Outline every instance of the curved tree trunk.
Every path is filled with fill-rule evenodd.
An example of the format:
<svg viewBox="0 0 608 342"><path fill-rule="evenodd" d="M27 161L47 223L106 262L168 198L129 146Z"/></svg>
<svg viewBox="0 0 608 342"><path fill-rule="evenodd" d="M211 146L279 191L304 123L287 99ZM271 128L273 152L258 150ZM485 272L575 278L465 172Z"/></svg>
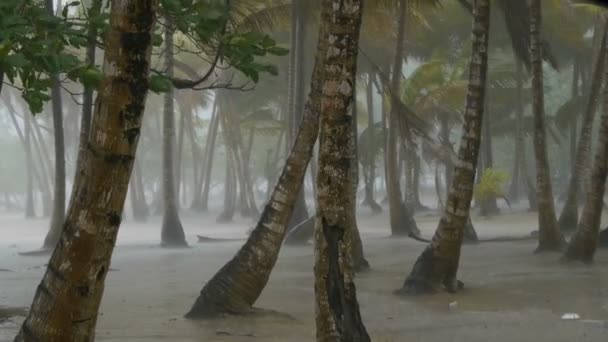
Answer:
<svg viewBox="0 0 608 342"><path fill-rule="evenodd" d="M578 199L577 194L580 188L585 172L588 168L590 163L591 143L594 119L597 109L602 85L605 66L607 43L608 25L608 21L605 23L603 35L595 68L592 78L587 107L582 120L582 126L580 132L580 137L577 145L576 158L568 186L567 197L558 222L560 228L564 231L571 231L577 226L578 220Z"/></svg>
<svg viewBox="0 0 608 342"><path fill-rule="evenodd" d="M252 231L247 241L232 259L226 264L205 284L192 308L187 314L186 318L208 318L224 313L237 314L249 311L266 285L271 272L276 262L286 231L287 225L293 211L299 190L302 186L307 167L312 157L315 143L318 135L322 76L322 68L327 50L326 36L324 35L326 23L322 22L320 29L317 51L310 92L297 136L278 181L264 209L256 226Z"/></svg>
<svg viewBox="0 0 608 342"><path fill-rule="evenodd" d="M586 196L586 200L578 227L565 252L564 259L569 260L579 260L588 263L592 262L598 243L606 180L608 173L608 88L605 84L603 98L603 113L599 132L598 143L591 178L591 187ZM604 79L608 81L608 66L604 70Z"/></svg>
<svg viewBox="0 0 608 342"><path fill-rule="evenodd" d="M564 241L558 227L555 212L553 194L551 183L549 162L547 157L545 120L544 105L543 72L542 66L543 60L542 41L540 36L542 21L540 0L533 0L530 7L531 33L531 55L532 77L532 91L533 101L532 106L534 117L534 148L536 160L536 181L537 198L539 211L539 243L537 252L561 249Z"/></svg>
<svg viewBox="0 0 608 342"><path fill-rule="evenodd" d="M387 189L387 193L389 204L389 209L391 232L392 236L403 236L411 234L417 234L418 229L412 216L412 212L404 204L399 181L400 174L398 170L397 150L399 138L399 125L397 116L399 108L396 97L391 97L391 108L388 118L388 125L386 155L387 160L386 165ZM402 74L401 70L403 61L405 33L406 7L406 0L400 0L397 40L393 66L393 72L390 86L392 94L398 94Z"/></svg>
<svg viewBox="0 0 608 342"><path fill-rule="evenodd" d="M355 99L355 80L356 75L359 33L361 23L362 1L326 0L322 6L322 22L328 22L329 31L327 36L329 47L324 69L319 146L318 195L318 205L315 232L315 291L316 335L319 342L341 341L362 342L370 340L359 311L352 267L352 234L356 234L356 225L353 217L356 203L352 179L354 172L350 169L357 166L356 161L352 159L355 154L352 136L354 116L350 109Z"/></svg>
<svg viewBox="0 0 608 342"><path fill-rule="evenodd" d="M79 153L78 168L66 222L42 280L37 289L32 305L15 341L70 341L83 342L93 340L104 285L121 219L124 202L140 131L147 90L152 37L151 33L154 22L154 1L142 0L116 0L111 3L110 28L106 37L104 70L105 76L99 88L92 125L90 145Z"/></svg>
<svg viewBox="0 0 608 342"><path fill-rule="evenodd" d="M175 128L174 91L172 87L164 96L163 127L162 181L163 197L163 218L161 230L161 246L166 247L182 247L187 246L185 235L178 213L178 201L176 189L176 179L174 173L176 169L173 158L175 151L174 145L175 141ZM165 42L165 72L168 77L172 77L174 64L173 39L174 30L172 21L167 17L166 21Z"/></svg>
<svg viewBox="0 0 608 342"><path fill-rule="evenodd" d="M429 293L444 289L451 292L457 291L463 285L457 279L460 252L466 225L469 220L469 214L475 179L476 166L478 158L482 129L488 60L487 52L490 23L490 0L476 0L475 5L472 38L472 55L470 61L469 80L464 119L463 133L458 153L459 163L455 166L453 182L449 191L444 212L431 242L417 259L410 274L406 279L400 292L405 293Z"/></svg>

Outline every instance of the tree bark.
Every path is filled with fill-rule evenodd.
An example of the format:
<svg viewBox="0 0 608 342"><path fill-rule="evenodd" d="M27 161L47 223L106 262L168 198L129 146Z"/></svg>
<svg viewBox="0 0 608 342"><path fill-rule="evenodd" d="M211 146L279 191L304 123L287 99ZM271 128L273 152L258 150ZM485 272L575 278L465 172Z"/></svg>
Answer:
<svg viewBox="0 0 608 342"><path fill-rule="evenodd" d="M318 204L315 233L315 302L317 341L321 342L338 341L371 341L362 321L357 300L352 265L352 236L356 227L351 216L356 204L350 175L355 173L349 169L355 167L352 135L354 118L350 109L355 99L354 79L356 75L359 33L361 23L362 1L354 0L325 0L322 6L322 21L329 24L328 40L329 47L324 67L324 76L321 106L318 183Z"/></svg>
<svg viewBox="0 0 608 342"><path fill-rule="evenodd" d="M175 127L174 90L172 88L164 94L163 129L162 179L163 199L163 218L161 230L161 246L166 247L183 247L187 246L185 235L179 216L178 199L176 189L175 166L173 157L175 153ZM173 41L174 29L172 20L166 17L165 30L165 72L168 78L173 76L174 60Z"/></svg>
<svg viewBox="0 0 608 342"><path fill-rule="evenodd" d="M155 19L155 2L147 0L116 0L111 3L110 26L107 34L104 69L105 76L99 88L92 125L91 138L87 148L79 153L78 168L66 222L42 280L37 289L32 305L15 341L92 341L103 291L104 281L110 265L111 257L121 219L123 207L140 131L147 92L152 36L151 32Z"/></svg>
<svg viewBox="0 0 608 342"><path fill-rule="evenodd" d="M458 269L461 246L469 214L475 179L476 166L478 159L484 110L486 82L488 63L488 42L490 23L490 0L476 0L473 17L472 48L469 71L469 80L464 119L463 132L458 153L459 162L455 167L453 180L448 196L441 220L431 242L417 259L410 273L399 292L416 294L421 293L430 293L442 290L454 292L464 286L456 277Z"/></svg>
<svg viewBox="0 0 608 342"><path fill-rule="evenodd" d="M549 161L547 156L544 102L543 75L543 57L541 33L542 18L540 0L532 0L530 8L531 50L532 90L533 101L532 106L534 117L534 148L536 160L536 183L537 197L539 212L539 244L537 248L537 252L556 250L560 250L563 246L564 240L557 224L555 212L553 194L551 182Z"/></svg>
<svg viewBox="0 0 608 342"><path fill-rule="evenodd" d="M387 160L386 164L387 194L389 202L389 210L391 231L391 235L396 236L403 236L411 234L417 234L418 230L417 226L413 218L413 214L404 204L400 186L397 155L399 125L397 117L399 108L396 97L391 97L391 108L388 118L388 125L386 155ZM398 94L401 80L404 49L406 10L406 0L400 0L398 28L396 47L393 64L393 72L390 86L392 94Z"/></svg>
<svg viewBox="0 0 608 342"><path fill-rule="evenodd" d="M586 200L578 227L576 232L570 241L563 257L566 260L578 260L587 263L591 263L598 246L601 220L606 182L606 178L608 174L608 88L604 84L603 105L603 113L599 132L597 148L591 176L591 186L586 195ZM604 67L604 80L608 80L608 67Z"/></svg>
<svg viewBox="0 0 608 342"><path fill-rule="evenodd" d="M606 20L604 27L603 36L601 42L594 72L592 78L587 107L582 120L582 126L580 132L580 137L577 145L576 158L568 186L566 201L558 221L559 227L563 231L571 231L577 226L578 220L578 192L582 183L582 179L585 175L590 163L591 143L593 128L593 124L597 110L602 85L605 66L607 44L608 24Z"/></svg>

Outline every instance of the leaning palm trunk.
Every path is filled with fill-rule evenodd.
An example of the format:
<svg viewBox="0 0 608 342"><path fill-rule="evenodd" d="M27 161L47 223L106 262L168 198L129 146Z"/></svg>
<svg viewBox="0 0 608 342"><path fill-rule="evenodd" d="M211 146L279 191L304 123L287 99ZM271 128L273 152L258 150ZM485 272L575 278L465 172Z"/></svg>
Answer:
<svg viewBox="0 0 608 342"><path fill-rule="evenodd" d="M356 227L351 216L354 212L356 203L351 174L355 174L350 169L356 166L354 147L352 136L354 115L350 110L355 100L355 87L359 34L361 24L362 0L325 0L322 4L321 21L328 24L328 31L324 38L328 41L328 52L324 66L323 89L321 103L321 118L319 143L318 204L315 232L315 304L317 341L322 342L338 341L363 342L371 340L362 321L357 300L352 265L352 235Z"/></svg>
<svg viewBox="0 0 608 342"><path fill-rule="evenodd" d="M455 167L451 186L441 220L431 242L417 259L410 274L406 279L400 292L405 293L428 293L444 289L451 292L458 290L463 284L456 279L459 262L462 241L469 215L480 145L486 83L488 41L490 21L490 0L477 0L475 4L472 40L472 55L470 60L468 92L466 99L463 133L458 153L458 163Z"/></svg>
<svg viewBox="0 0 608 342"><path fill-rule="evenodd" d="M168 247L180 247L187 246L185 235L179 216L178 209L179 196L176 187L175 169L173 158L175 154L175 125L174 90L170 89L164 96L163 127L163 155L162 172L163 202L163 218L161 230L161 246ZM172 77L174 64L173 45L173 21L167 18L166 22L165 41L165 66L168 77Z"/></svg>
<svg viewBox="0 0 608 342"><path fill-rule="evenodd" d="M306 104L298 133L280 177L264 209L256 226L252 231L247 241L232 259L219 270L205 285L190 311L186 314L186 318L210 318L222 313L237 314L249 311L266 285L271 272L276 262L285 234L287 225L293 211L298 192L301 188L308 164L312 156L319 129L319 102L322 77L321 70L327 49L327 43L323 40L324 24L322 24L308 102Z"/></svg>
<svg viewBox="0 0 608 342"><path fill-rule="evenodd" d="M579 260L588 263L592 262L598 243L606 180L608 173L608 88L604 84L603 105L603 115L602 115L597 148L591 178L591 186L586 196L586 201L578 227L565 252L564 259L569 260ZM604 79L608 81L608 68L604 68Z"/></svg>
<svg viewBox="0 0 608 342"><path fill-rule="evenodd" d="M79 342L92 341L103 291L105 278L109 269L112 253L119 227L131 171L139 138L148 85L148 79L152 37L151 31L155 20L155 2L148 0L113 0L110 16L110 27L106 35L104 71L105 76L100 85L92 123L91 138L86 150L80 150L74 188L66 222L42 280L38 286L32 305L15 341L72 341Z"/></svg>
<svg viewBox="0 0 608 342"><path fill-rule="evenodd" d="M572 174L569 182L566 200L558 221L561 231L572 230L577 226L578 220L578 198L577 194L580 188L581 182L590 163L591 143L594 120L598 105L598 99L602 85L602 77L604 74L606 56L608 27L608 21L605 22L603 37L601 43L589 94L588 102L584 116L582 120L582 126L580 132L580 137L577 145L575 161L573 165Z"/></svg>
<svg viewBox="0 0 608 342"><path fill-rule="evenodd" d="M532 91L533 101L532 106L534 117L534 148L536 159L537 196L539 217L539 243L537 251L560 250L563 244L563 237L560 232L557 223L555 212L552 188L551 184L549 164L547 156L546 139L546 132L544 114L543 72L542 67L543 60L542 41L540 36L541 24L541 11L540 0L533 0L530 7L531 33L531 58L532 80Z"/></svg>

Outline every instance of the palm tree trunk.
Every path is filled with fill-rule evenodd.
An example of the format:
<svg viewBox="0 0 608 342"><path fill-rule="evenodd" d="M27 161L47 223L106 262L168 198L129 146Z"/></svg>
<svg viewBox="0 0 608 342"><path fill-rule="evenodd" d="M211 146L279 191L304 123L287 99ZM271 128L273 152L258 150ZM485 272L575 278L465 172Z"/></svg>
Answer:
<svg viewBox="0 0 608 342"><path fill-rule="evenodd" d="M91 120L93 108L93 98L94 88L85 85L84 90L80 134L79 149L85 148L85 144L88 143L90 132ZM96 47L98 35L97 25L90 25L87 38L86 60L86 64L90 66L94 66L96 57ZM89 20L97 18L101 12L102 0L93 0L87 13Z"/></svg>
<svg viewBox="0 0 608 342"><path fill-rule="evenodd" d="M75 184L65 226L41 282L38 286L32 305L15 341L89 341L93 340L104 285L121 219L128 183L137 145L146 98L155 7L152 1L142 0L115 0L110 15L110 27L106 36L104 72L106 76L100 85L92 124L91 139L87 149L79 154Z"/></svg>
<svg viewBox="0 0 608 342"><path fill-rule="evenodd" d="M33 173L34 165L32 157L31 144L31 118L26 112L24 115L24 124L25 146L26 170L26 192L25 215L26 218L33 218L36 216L34 207L33 184Z"/></svg>
<svg viewBox="0 0 608 342"><path fill-rule="evenodd" d="M397 155L399 125L397 116L399 108L397 103L394 103L399 99L391 97L391 109L388 118L388 133L386 152L387 163L386 164L387 192L389 203L389 209L391 232L392 236L403 236L418 232L412 213L404 204L400 186ZM402 74L401 70L403 61L405 33L406 7L406 0L400 0L397 40L393 66L393 72L390 86L392 94L398 94Z"/></svg>
<svg viewBox="0 0 608 342"><path fill-rule="evenodd" d="M355 118L349 110L355 100L355 87L359 34L361 23L362 1L326 0L322 6L322 21L329 23L329 52L324 65L324 76L321 109L318 184L318 204L315 232L315 302L317 342L342 341L362 342L370 340L360 314L353 280L352 257L352 239L351 234L355 234L354 215L356 199L353 193L353 177L345 176L355 174L351 169L356 166L354 157L353 122Z"/></svg>
<svg viewBox="0 0 608 342"><path fill-rule="evenodd" d="M172 88L164 94L163 129L162 181L163 197L163 218L161 230L161 246L166 247L182 247L187 246L184 230L179 217L178 208L178 195L176 192L175 164L173 158L175 151L175 124L174 91ZM172 20L166 17L165 40L165 72L168 77L172 77L174 64L173 39L174 30Z"/></svg>
<svg viewBox="0 0 608 342"><path fill-rule="evenodd" d="M225 175L225 183L224 188L225 192L224 197L224 206L223 210L217 218L217 222L223 223L232 221L234 216L236 203L236 184L237 182L233 164L235 159L231 156L234 152L231 147L227 136L230 134L227 130L227 126L224 120L220 117L217 117L220 121L225 150L225 162L226 166ZM222 113L217 115L223 115Z"/></svg>
<svg viewBox="0 0 608 342"><path fill-rule="evenodd" d="M540 0L533 0L530 7L531 33L531 54L532 76L532 91L533 101L532 106L534 117L534 148L536 160L537 198L539 210L539 243L537 252L561 249L564 241L557 224L555 213L553 193L551 183L549 162L547 157L544 103L543 76L542 62L543 60L542 41L540 36L542 22L542 18Z"/></svg>
<svg viewBox="0 0 608 342"><path fill-rule="evenodd" d="M61 91L58 78L55 74L53 77L53 83L51 90L54 135L55 157L55 176L53 198L53 211L51 219L49 231L48 231L43 244L43 249L52 249L57 243L60 237L64 225L66 196L65 183L66 176L65 165L65 150L63 128L63 113L61 99Z"/></svg>
<svg viewBox="0 0 608 342"><path fill-rule="evenodd" d="M217 106L217 99L214 103L214 108L211 121L208 135L208 139L206 148L205 157L203 188L200 207L201 210L204 211L208 210L208 204L212 171L213 169L214 155L216 143L220 120L218 111Z"/></svg>
<svg viewBox="0 0 608 342"><path fill-rule="evenodd" d="M591 178L591 186L586 196L586 200L578 227L565 252L564 259L569 260L578 260L588 263L592 262L598 243L606 180L608 173L608 88L605 84L603 98L603 113L599 132L598 143ZM608 67L604 67L604 79L608 81Z"/></svg>
<svg viewBox="0 0 608 342"><path fill-rule="evenodd" d="M368 141L367 158L367 179L365 183L365 196L364 203L370 206L372 212L376 214L382 212L382 208L376 201L374 197L374 187L376 176L375 170L376 166L376 147L374 123L373 89L374 85L372 79L375 75L372 73L368 75L368 82L366 88L366 98L368 117L368 131L370 132Z"/></svg>
<svg viewBox="0 0 608 342"><path fill-rule="evenodd" d="M558 221L560 229L564 231L571 231L577 226L578 220L578 201L577 194L582 183L582 179L585 175L585 170L589 169L590 159L593 124L598 105L598 99L600 95L602 85L605 66L607 44L608 24L608 20L605 23L603 36L600 47L594 73L592 77L591 86L589 94L589 101L582 122L579 140L577 146L576 159L573 165L572 175L569 182L566 200Z"/></svg>
<svg viewBox="0 0 608 342"><path fill-rule="evenodd" d="M196 301L186 317L191 318L210 318L224 313L237 314L249 311L266 285L271 272L276 262L285 235L288 222L292 214L299 190L302 186L307 167L312 157L315 143L318 135L322 76L321 69L327 53L326 28L327 23L321 22L317 51L310 92L305 108L298 133L281 174L255 228L252 231L247 241L232 259L219 270L205 285Z"/></svg>
<svg viewBox="0 0 608 342"><path fill-rule="evenodd" d="M353 271L358 272L367 270L371 267L365 256L362 241L357 223L356 214L359 179L358 141L357 107L356 92L356 77L352 79L353 95L353 101L350 107L352 119L351 122L352 126L349 135L350 152L352 156L349 156L351 163L349 171L348 182L351 184L350 188L351 192L347 195L352 199L353 204L347 214L349 222L348 224L351 230L351 235L352 239L351 244L352 253Z"/></svg>
<svg viewBox="0 0 608 342"><path fill-rule="evenodd" d="M492 138L490 121L491 119L489 114L484 118L482 130L482 143L481 145L483 153L483 167L482 172L478 174L478 177L481 177L482 173L486 170L493 167ZM480 214L482 216L489 216L494 215L499 213L499 211L495 197L489 197L479 202ZM486 97L486 113L489 113L489 110L488 101Z"/></svg>
<svg viewBox="0 0 608 342"><path fill-rule="evenodd" d="M449 191L445 209L434 236L431 242L417 259L410 274L406 279L400 292L405 293L428 293L444 289L451 292L456 291L464 285L456 277L459 263L461 246L469 215L470 207L472 198L482 130L488 60L488 42L490 23L490 0L476 0L473 17L472 48L469 71L469 80L462 136L458 154L459 163L455 166L453 182Z"/></svg>
<svg viewBox="0 0 608 342"><path fill-rule="evenodd" d="M515 56L516 70L516 86L517 92L515 116L516 124L514 142L514 159L512 177L509 192L509 198L513 201L517 200L520 196L520 190L522 174L522 151L524 147L523 116L523 83L524 79L523 70L523 64L521 60Z"/></svg>
<svg viewBox="0 0 608 342"><path fill-rule="evenodd" d="M134 220L142 222L147 220L149 214L149 210L148 206L146 202L144 185L143 184L143 179L140 164L137 158L134 163L133 170L130 181L131 193L131 202Z"/></svg>
<svg viewBox="0 0 608 342"><path fill-rule="evenodd" d="M176 200L176 204L179 210L180 206L179 198L184 195L181 190L182 184L186 181L184 177L182 177L185 168L183 158L184 143L185 121L185 116L183 111L180 111L179 126L177 137L177 150L176 148L177 159L175 162L175 180Z"/></svg>

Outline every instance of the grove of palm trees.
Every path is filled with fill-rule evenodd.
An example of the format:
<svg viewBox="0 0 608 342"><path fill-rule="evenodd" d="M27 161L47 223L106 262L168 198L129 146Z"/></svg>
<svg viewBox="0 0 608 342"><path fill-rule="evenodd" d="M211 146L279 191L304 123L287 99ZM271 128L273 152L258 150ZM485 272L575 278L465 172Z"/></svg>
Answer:
<svg viewBox="0 0 608 342"><path fill-rule="evenodd" d="M605 216L608 169L608 6L601 1L547 0L1 0L0 5L0 295L0 341L239 341L399 342L412 341L604 341L608 333L608 221Z"/></svg>

